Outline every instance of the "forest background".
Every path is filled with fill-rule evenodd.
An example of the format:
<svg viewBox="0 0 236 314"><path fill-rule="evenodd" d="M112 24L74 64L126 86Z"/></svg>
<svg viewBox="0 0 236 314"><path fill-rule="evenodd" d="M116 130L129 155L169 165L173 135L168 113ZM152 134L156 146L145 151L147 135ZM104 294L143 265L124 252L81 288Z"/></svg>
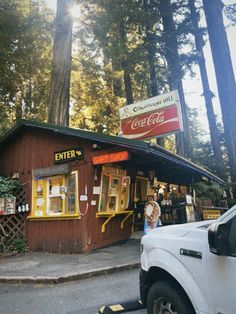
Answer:
<svg viewBox="0 0 236 314"><path fill-rule="evenodd" d="M223 178L228 184L228 193L236 197L236 122L236 97L235 78L226 27L236 30L236 1L225 1L225 5L221 0L100 0L57 0L57 13L53 10L54 0L43 1L23 0L0 0L0 115L1 119L0 137L20 119L32 119L115 135L119 134L119 122L118 109L122 106L164 93L174 89L178 89L181 101L184 125L184 132L156 140L158 144L191 160ZM194 97L188 97L190 82L195 76L198 82L194 91ZM209 52L211 47L212 59ZM208 66L209 61L213 66Z"/></svg>

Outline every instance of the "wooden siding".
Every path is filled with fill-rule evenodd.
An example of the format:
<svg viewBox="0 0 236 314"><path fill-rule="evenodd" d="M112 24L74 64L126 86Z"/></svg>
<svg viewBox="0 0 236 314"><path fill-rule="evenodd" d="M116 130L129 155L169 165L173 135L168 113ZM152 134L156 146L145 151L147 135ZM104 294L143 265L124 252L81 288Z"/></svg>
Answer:
<svg viewBox="0 0 236 314"><path fill-rule="evenodd" d="M82 247L81 226L81 222L78 220L74 220L66 219L64 220L57 220L39 221L35 220L28 221L27 226L26 232L29 246L31 250L36 251L42 251L62 253L77 253L83 251Z"/></svg>
<svg viewBox="0 0 236 314"><path fill-rule="evenodd" d="M93 186L100 186L101 171L101 167L97 166L98 174L97 172L98 180L94 181L95 172L95 168L91 163L91 159L93 154L91 141L57 134L46 130L30 129L26 129L24 132L17 135L2 149L1 156L0 175L11 176L15 173L19 173L19 178L26 188L28 197L27 202L31 205L32 173L32 169L54 166L54 152L69 149L78 146L82 147L84 154L84 159L70 162L71 170L78 170L79 174L79 195L85 194L85 186L87 186L89 207L87 214L78 219L44 220L28 220L26 224L26 232L29 248L34 251L43 251L63 253L74 253L92 250L107 245L123 240L128 239L131 233L132 221L132 216L126 221L124 229L120 228L121 221L125 216L116 216L107 224L105 233L101 233L101 227L105 218L96 218L96 214L98 210L99 195L93 195ZM86 211L87 202L79 201L79 207L82 214ZM96 200L96 206L90 204L92 200Z"/></svg>

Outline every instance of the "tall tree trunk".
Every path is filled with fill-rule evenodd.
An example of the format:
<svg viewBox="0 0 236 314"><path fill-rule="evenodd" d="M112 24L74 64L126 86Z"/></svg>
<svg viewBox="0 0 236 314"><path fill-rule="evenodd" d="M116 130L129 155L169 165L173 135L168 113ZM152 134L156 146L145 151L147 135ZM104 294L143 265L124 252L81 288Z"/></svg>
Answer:
<svg viewBox="0 0 236 314"><path fill-rule="evenodd" d="M152 14L153 8L150 4L149 0L143 0L143 6L144 10L146 13L146 22L145 33L146 37L145 40L147 52L147 58L148 60L150 81L149 96L156 96L160 93L158 91L157 79L155 63L156 59L155 56L157 51L156 46L157 48L157 43L156 34L154 34L153 29L153 25L156 21L153 24L153 19Z"/></svg>
<svg viewBox="0 0 236 314"><path fill-rule="evenodd" d="M149 74L150 82L148 85L148 92L150 97L153 97L159 95L158 83L156 69L156 58L155 56L157 52L157 39L156 35L153 31L153 23L150 21L154 20L152 16L153 6L153 2L151 6L149 0L143 0L143 7L145 11L147 14L146 20L145 35L145 41L147 53L147 57L149 69ZM164 146L164 138L162 137L160 138L156 138L156 143L161 146ZM153 22L156 23L156 21Z"/></svg>
<svg viewBox="0 0 236 314"><path fill-rule="evenodd" d="M22 91L18 91L18 92L15 98L15 117L16 121L18 121L23 118L25 118L23 113L22 100L23 100L22 97Z"/></svg>
<svg viewBox="0 0 236 314"><path fill-rule="evenodd" d="M236 115L236 89L235 80L229 47L226 33L223 21L223 13L222 15L223 4L221 0L203 0L203 5L207 23L209 37L214 65L221 107L225 135L226 145L228 152L228 156L230 168L230 172L233 185L233 192L235 198L236 196L236 125L235 121Z"/></svg>
<svg viewBox="0 0 236 314"><path fill-rule="evenodd" d="M168 79L171 90L178 89L183 119L183 132L176 134L176 149L178 154L185 157L191 157L191 144L189 134L189 126L187 110L183 89L182 80L182 72L179 59L177 40L176 29L174 23L171 4L170 0L161 1L160 2L160 13L162 18L163 30L165 42L165 48L166 52L165 54L168 66L168 71L169 75Z"/></svg>
<svg viewBox="0 0 236 314"><path fill-rule="evenodd" d="M219 133L217 127L216 120L213 107L212 99L213 95L210 89L209 83L205 61L204 54L203 50L204 42L201 32L199 28L199 24L200 16L195 5L195 0L188 0L189 7L191 15L192 24L194 36L195 38L196 50L198 54L198 62L200 70L203 92L207 114L210 132L211 140L212 147L215 159L216 168L217 174L223 178L225 177L225 169L223 160L222 156L222 152L219 137Z"/></svg>
<svg viewBox="0 0 236 314"><path fill-rule="evenodd" d="M159 95L158 85L157 81L156 66L155 62L156 60L155 56L156 52L156 43L154 37L155 36L147 26L146 31L147 49L149 69L150 83L149 92L149 96L152 97ZM165 142L163 137L159 138L156 138L156 143L159 145L164 147Z"/></svg>
<svg viewBox="0 0 236 314"><path fill-rule="evenodd" d="M132 104L134 101L133 95L132 84L131 78L130 71L127 58L127 43L125 26L123 18L120 23L119 33L120 33L121 44L123 48L123 54L121 63L124 73L124 81L126 97L127 104Z"/></svg>
<svg viewBox="0 0 236 314"><path fill-rule="evenodd" d="M112 61L112 71L114 74L112 78L113 91L115 96L122 97L122 80L121 78L116 76L116 73L120 71L120 64L119 66L117 58L113 58Z"/></svg>
<svg viewBox="0 0 236 314"><path fill-rule="evenodd" d="M48 122L52 124L68 126L69 124L69 109L70 87L71 59L72 35L72 18L70 8L74 4L74 0L57 0L57 10L55 22L56 22L56 27L53 50L52 72L51 77L50 97L48 115Z"/></svg>
<svg viewBox="0 0 236 314"><path fill-rule="evenodd" d="M157 80L156 69L155 64L156 44L155 46L154 36L148 27L146 29L147 51L148 57L149 70L150 76L150 96L156 96L159 94Z"/></svg>

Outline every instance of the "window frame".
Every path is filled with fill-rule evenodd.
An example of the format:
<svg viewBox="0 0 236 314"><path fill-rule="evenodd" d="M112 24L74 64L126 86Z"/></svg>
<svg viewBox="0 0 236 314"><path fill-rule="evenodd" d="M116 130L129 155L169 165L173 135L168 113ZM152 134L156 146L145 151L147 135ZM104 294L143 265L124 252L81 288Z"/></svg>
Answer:
<svg viewBox="0 0 236 314"><path fill-rule="evenodd" d="M100 213L118 213L124 211L128 208L130 197L130 187L131 181L129 176L127 176L126 170L111 167L109 168L114 170L114 173L109 173L103 169L102 171L101 178L101 194L100 192L98 211ZM106 208L101 209L103 194L104 176L109 177L107 198L105 204L106 204ZM121 203L123 199L122 200L123 181L124 177L128 182L126 189L125 198L126 199L125 206L124 205L122 209L122 205ZM109 204L112 197L116 197L114 209L109 209ZM118 185L116 193L110 193L113 191L110 189L115 189L114 185L113 187L112 185L112 181L114 184L114 180L118 180ZM120 174L118 172L120 170L125 172ZM115 169L117 169L117 173L115 173ZM115 195L112 194L117 194Z"/></svg>
<svg viewBox="0 0 236 314"><path fill-rule="evenodd" d="M48 219L73 218L80 218L79 209L79 199L78 197L79 193L79 189L78 182L79 184L78 175L78 171L72 171L68 174L59 174L51 176L47 176L37 179L34 178L32 181L32 195L31 208L32 208L30 216L27 218L32 219ZM66 192L53 195L53 194L49 195L49 182L51 178L55 179L56 178L62 177L62 188L66 183L66 177L71 175L75 175L75 212L70 214L68 212L68 200L65 198L69 196ZM50 198L54 197L58 197L59 195L62 199L62 213L50 213L49 202ZM42 187L43 189L41 197L37 197L36 190L38 181L42 181ZM37 207L37 198L44 204L41 206L41 210L37 210L42 212L42 215L36 215Z"/></svg>

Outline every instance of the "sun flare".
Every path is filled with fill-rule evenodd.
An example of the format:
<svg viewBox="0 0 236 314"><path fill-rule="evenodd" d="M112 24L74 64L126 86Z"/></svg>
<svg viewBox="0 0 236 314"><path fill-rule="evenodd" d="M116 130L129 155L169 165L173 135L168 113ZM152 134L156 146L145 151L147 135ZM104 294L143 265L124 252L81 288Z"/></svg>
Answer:
<svg viewBox="0 0 236 314"><path fill-rule="evenodd" d="M80 9L79 5L76 5L72 7L70 11L71 11L71 14L74 19L79 19L80 17Z"/></svg>

